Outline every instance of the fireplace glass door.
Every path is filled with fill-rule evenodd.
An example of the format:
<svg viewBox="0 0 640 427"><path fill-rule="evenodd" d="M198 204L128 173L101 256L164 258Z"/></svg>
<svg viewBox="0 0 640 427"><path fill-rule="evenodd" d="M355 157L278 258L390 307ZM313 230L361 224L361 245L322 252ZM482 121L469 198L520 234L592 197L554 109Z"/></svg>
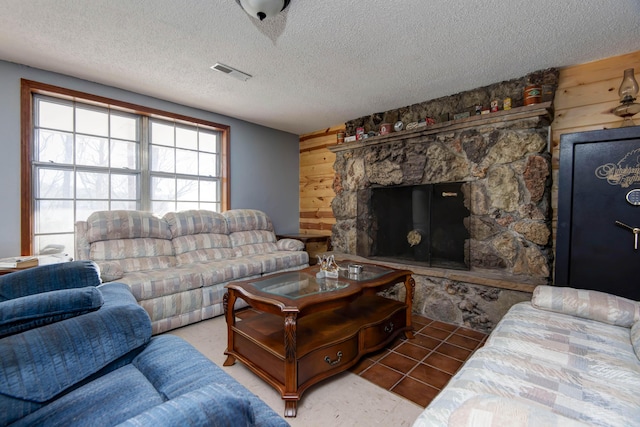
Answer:
<svg viewBox="0 0 640 427"><path fill-rule="evenodd" d="M373 188L371 192L370 209L372 217L370 235L373 238L370 253L372 257L386 258L434 267L458 269L469 269L468 243L469 233L465 225L465 219L470 214L464 204L463 183L458 182L410 186Z"/></svg>

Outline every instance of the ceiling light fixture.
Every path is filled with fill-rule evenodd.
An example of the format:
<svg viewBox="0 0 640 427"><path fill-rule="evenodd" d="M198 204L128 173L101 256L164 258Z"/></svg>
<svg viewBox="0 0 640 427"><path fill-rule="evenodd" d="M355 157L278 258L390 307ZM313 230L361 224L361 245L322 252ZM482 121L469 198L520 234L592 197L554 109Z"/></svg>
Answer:
<svg viewBox="0 0 640 427"><path fill-rule="evenodd" d="M621 127L631 126L635 126L632 117L640 112L640 104L634 102L639 91L638 83L635 79L634 74L634 68L625 69L623 79L620 87L618 93L620 97L620 105L613 109L613 113L618 116L624 118Z"/></svg>
<svg viewBox="0 0 640 427"><path fill-rule="evenodd" d="M248 15L261 21L267 18L274 17L287 7L290 1L291 0L236 0L236 1Z"/></svg>

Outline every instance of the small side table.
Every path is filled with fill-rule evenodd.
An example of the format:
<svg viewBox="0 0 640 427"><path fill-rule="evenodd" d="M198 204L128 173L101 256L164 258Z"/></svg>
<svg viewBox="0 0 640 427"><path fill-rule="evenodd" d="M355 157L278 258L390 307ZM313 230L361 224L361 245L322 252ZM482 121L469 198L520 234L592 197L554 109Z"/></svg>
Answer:
<svg viewBox="0 0 640 427"><path fill-rule="evenodd" d="M309 252L309 264L314 266L317 262L316 255L333 250L332 249L331 244L331 235L293 233L295 234L280 234L276 236L279 239L289 238L299 240L303 242L305 246L305 251Z"/></svg>

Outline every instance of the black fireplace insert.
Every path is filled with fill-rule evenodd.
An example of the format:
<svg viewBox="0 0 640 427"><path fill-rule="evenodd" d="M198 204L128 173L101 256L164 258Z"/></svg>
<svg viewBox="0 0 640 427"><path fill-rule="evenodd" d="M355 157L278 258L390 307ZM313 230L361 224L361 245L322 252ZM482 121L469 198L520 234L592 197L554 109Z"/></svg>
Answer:
<svg viewBox="0 0 640 427"><path fill-rule="evenodd" d="M421 185L371 188L367 219L370 223L363 226L368 230L370 245L367 255L372 258L391 259L400 262L436 267L469 270L468 242L469 233L464 221L470 214L465 205L461 182Z"/></svg>

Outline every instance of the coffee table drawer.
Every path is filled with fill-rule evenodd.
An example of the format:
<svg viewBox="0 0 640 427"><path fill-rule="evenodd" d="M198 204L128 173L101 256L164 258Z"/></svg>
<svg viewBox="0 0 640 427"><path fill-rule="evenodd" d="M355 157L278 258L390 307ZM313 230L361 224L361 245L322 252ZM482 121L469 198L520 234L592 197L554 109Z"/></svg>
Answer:
<svg viewBox="0 0 640 427"><path fill-rule="evenodd" d="M343 370L343 366L353 361L358 355L358 339L357 335L349 339L338 344L316 350L301 358L298 363L298 386L300 386L312 378L329 372L335 369Z"/></svg>
<svg viewBox="0 0 640 427"><path fill-rule="evenodd" d="M381 322L368 327L363 330L363 345L365 352L386 342L400 330L406 327L406 312L404 307L401 307L388 318Z"/></svg>

